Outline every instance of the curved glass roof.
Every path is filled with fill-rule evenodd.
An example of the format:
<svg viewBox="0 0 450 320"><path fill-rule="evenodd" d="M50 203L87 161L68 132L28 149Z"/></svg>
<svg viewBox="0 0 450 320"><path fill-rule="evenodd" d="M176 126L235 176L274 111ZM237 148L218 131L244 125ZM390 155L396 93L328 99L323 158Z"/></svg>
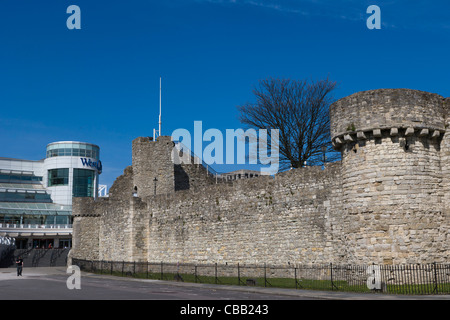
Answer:
<svg viewBox="0 0 450 320"><path fill-rule="evenodd" d="M72 206L55 204L53 203L37 203L9 202L1 203L0 201L0 214L25 215L72 215Z"/></svg>

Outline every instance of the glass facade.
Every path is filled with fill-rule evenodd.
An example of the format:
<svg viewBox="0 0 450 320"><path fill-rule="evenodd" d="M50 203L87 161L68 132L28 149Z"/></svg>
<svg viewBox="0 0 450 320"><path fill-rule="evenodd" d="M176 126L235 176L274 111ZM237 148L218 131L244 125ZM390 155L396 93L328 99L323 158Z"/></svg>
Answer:
<svg viewBox="0 0 450 320"><path fill-rule="evenodd" d="M48 170L48 187L55 186L64 186L69 184L69 169L67 168L63 168L61 169L54 169Z"/></svg>
<svg viewBox="0 0 450 320"><path fill-rule="evenodd" d="M41 215L14 215L0 214L0 224L20 224L43 225L66 225L72 224L72 217L70 216Z"/></svg>
<svg viewBox="0 0 450 320"><path fill-rule="evenodd" d="M72 223L71 206L64 206L51 203L40 203L36 202L32 203L24 202L0 202L0 224L48 225L68 225Z"/></svg>
<svg viewBox="0 0 450 320"><path fill-rule="evenodd" d="M91 170L83 169L74 169L73 174L73 197L94 197L95 179L95 172Z"/></svg>
<svg viewBox="0 0 450 320"><path fill-rule="evenodd" d="M6 173L2 171L0 173L0 183L35 183L40 182L42 181L42 177L31 175L15 173Z"/></svg>
<svg viewBox="0 0 450 320"><path fill-rule="evenodd" d="M99 160L99 147L89 144L70 142L66 143L59 143L51 144L47 146L47 158L55 157L60 156L72 156L87 157Z"/></svg>
<svg viewBox="0 0 450 320"><path fill-rule="evenodd" d="M50 195L45 192L46 191L40 192L30 192L19 190L6 190L0 189L0 202L37 202L41 203L42 202L46 202L51 203L52 201Z"/></svg>
<svg viewBox="0 0 450 320"><path fill-rule="evenodd" d="M15 238L18 248L29 249L33 247L44 248L71 248L72 222L72 197L97 197L98 176L101 172L100 150L98 146L86 142L68 141L61 141L48 144L46 150L46 158L37 161L7 158L0 158L0 231Z"/></svg>
<svg viewBox="0 0 450 320"><path fill-rule="evenodd" d="M70 216L72 208L71 206L63 205L52 203L31 203L23 202L25 203L17 202L0 202L0 213L7 215L27 215L34 216L32 215L41 216L56 215L61 216L65 215Z"/></svg>

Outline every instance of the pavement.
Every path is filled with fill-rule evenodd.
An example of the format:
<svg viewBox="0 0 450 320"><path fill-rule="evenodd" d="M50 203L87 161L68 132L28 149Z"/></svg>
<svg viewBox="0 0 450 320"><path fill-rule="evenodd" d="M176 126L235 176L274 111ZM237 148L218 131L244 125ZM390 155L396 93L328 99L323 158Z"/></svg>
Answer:
<svg viewBox="0 0 450 320"><path fill-rule="evenodd" d="M290 300L422 300L450 300L450 295L393 295L383 294L338 292L276 288L206 284L177 282L119 277L82 272L80 279L81 290L69 289L67 285L67 280L72 274L67 272L67 267L51 267L29 268L24 267L23 276L17 277L15 268L0 269L0 300L40 300L44 299L61 300L132 300L136 299L155 300Z"/></svg>

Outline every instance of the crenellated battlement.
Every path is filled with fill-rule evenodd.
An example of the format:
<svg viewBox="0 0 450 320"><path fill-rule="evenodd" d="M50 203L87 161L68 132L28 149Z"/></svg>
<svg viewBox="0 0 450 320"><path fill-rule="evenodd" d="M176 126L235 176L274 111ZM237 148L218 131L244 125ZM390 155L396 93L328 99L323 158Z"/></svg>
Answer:
<svg viewBox="0 0 450 320"><path fill-rule="evenodd" d="M339 150L347 144L352 144L363 141L386 137L397 138L407 138L412 137L435 140L442 138L446 131L444 130L432 128L428 128L421 126L414 127L399 127L368 129L357 131L348 131L337 136L332 139L332 144L335 149Z"/></svg>
<svg viewBox="0 0 450 320"><path fill-rule="evenodd" d="M331 135L333 146L338 149L347 143L374 138L381 138L387 130L392 137L399 136L409 137L415 135L421 137L428 137L432 139L439 139L446 131L446 123L448 104L448 100L439 95L422 91L406 89L379 89L359 92L339 100L330 106Z"/></svg>

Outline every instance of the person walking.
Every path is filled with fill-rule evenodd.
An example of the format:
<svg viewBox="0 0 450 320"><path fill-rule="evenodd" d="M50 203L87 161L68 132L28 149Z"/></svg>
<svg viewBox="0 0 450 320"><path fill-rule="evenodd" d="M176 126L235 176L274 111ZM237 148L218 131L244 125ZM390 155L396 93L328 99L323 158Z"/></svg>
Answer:
<svg viewBox="0 0 450 320"><path fill-rule="evenodd" d="M17 272L17 276L22 276L23 264L23 260L21 256L19 256L16 260Z"/></svg>

